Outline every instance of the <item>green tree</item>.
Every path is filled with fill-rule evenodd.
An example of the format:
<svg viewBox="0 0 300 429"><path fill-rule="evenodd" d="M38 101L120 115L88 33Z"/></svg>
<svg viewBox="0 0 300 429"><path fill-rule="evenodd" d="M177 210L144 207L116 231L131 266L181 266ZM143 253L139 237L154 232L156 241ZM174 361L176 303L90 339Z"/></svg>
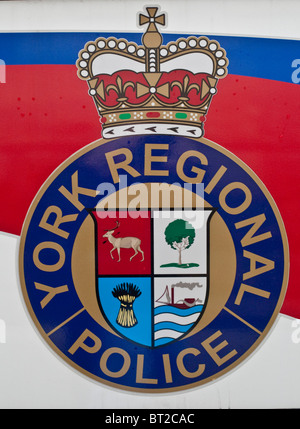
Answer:
<svg viewBox="0 0 300 429"><path fill-rule="evenodd" d="M165 230L165 238L166 242L170 245L172 249L177 250L179 254L179 260L178 264L182 266L182 251L189 248L193 244L195 237L195 230L193 226L189 222L182 219L178 219L170 223L169 223Z"/></svg>

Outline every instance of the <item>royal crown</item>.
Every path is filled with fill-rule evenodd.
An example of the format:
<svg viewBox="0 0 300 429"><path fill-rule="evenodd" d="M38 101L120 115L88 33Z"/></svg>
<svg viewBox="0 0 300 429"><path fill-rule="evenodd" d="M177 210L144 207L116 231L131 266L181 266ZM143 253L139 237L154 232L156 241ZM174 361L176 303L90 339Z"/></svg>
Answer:
<svg viewBox="0 0 300 429"><path fill-rule="evenodd" d="M88 81L89 93L94 100L101 119L103 138L110 138L138 134L167 134L194 137L200 137L204 135L203 126L212 97L215 93L218 80L226 76L228 63L225 50L220 47L218 42L204 37L195 37L181 38L164 46L162 37L156 25L165 25L165 14L158 14L158 7L146 7L148 16L139 13L139 25L149 24L142 38L142 47L125 39L107 38L99 38L93 42L88 42L80 52L77 64L79 78Z"/></svg>

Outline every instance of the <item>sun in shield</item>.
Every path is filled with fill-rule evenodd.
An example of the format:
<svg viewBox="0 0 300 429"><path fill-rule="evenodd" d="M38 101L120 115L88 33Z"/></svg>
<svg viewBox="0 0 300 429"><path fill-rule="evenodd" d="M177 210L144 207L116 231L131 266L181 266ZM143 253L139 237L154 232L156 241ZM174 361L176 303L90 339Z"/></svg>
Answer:
<svg viewBox="0 0 300 429"><path fill-rule="evenodd" d="M96 209L89 211L95 223L96 267L96 290L100 309L105 319L117 334L136 343L153 348L178 340L195 327L204 311L208 294L209 284L208 259L209 221L214 211L213 209L182 210L162 210L158 209L144 210L139 217L127 211L117 210L111 218Z"/></svg>

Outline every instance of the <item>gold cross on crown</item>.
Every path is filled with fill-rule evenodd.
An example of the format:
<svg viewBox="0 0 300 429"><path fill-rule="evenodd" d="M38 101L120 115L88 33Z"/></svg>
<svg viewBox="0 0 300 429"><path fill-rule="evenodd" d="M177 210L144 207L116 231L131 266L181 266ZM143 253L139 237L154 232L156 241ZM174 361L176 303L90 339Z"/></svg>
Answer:
<svg viewBox="0 0 300 429"><path fill-rule="evenodd" d="M149 49L156 49L160 47L162 42L162 37L157 28L156 24L165 25L165 14L163 14L156 16L158 11L158 7L148 7L146 8L148 15L147 17L143 14L139 14L139 25L149 24L147 29L144 35L142 40L145 47Z"/></svg>
<svg viewBox="0 0 300 429"><path fill-rule="evenodd" d="M146 73L159 73L160 69L160 62L159 49L161 45L163 40L161 35L158 30L156 24L165 25L166 18L165 20L166 15L164 14L157 16L158 8L156 7L147 7L146 9L148 16L143 15L145 14L139 14L139 25L149 24L146 31L143 36L142 39L143 44L146 49L146 69Z"/></svg>

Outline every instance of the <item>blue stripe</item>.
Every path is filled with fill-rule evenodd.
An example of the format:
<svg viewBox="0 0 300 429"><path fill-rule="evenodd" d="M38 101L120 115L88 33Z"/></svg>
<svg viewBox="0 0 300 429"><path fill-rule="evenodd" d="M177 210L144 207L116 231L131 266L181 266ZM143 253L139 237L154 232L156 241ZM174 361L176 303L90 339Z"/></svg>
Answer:
<svg viewBox="0 0 300 429"><path fill-rule="evenodd" d="M78 53L88 41L92 41L100 37L114 36L118 38L123 38L141 44L142 33L111 33L81 32L65 32L43 33L0 33L0 57L7 65L46 64L75 64L78 57ZM292 66L292 61L300 57L300 40L278 39L208 35L209 39L216 39L226 51L230 62L229 69L229 74L241 75L287 82L291 82ZM170 41L175 41L180 37L186 37L186 34L163 34L164 39L163 43L166 44Z"/></svg>
<svg viewBox="0 0 300 429"><path fill-rule="evenodd" d="M216 37L221 46L226 50L229 61L229 73L240 75L267 79L287 82L291 82L291 75L293 71L291 65L294 59L300 56L300 40L276 39L240 37L233 37L221 36L223 37Z"/></svg>
<svg viewBox="0 0 300 429"><path fill-rule="evenodd" d="M191 323L186 325L181 325L171 322L161 322L154 325L154 331L156 332L163 329L168 329L183 333L190 329L194 324L195 323Z"/></svg>
<svg viewBox="0 0 300 429"><path fill-rule="evenodd" d="M199 313L203 310L203 305L196 305L192 307L188 308L178 308L171 306L167 305L163 305L158 307L154 308L154 315L162 314L163 313L170 313L175 314L181 316L187 316L195 313Z"/></svg>
<svg viewBox="0 0 300 429"><path fill-rule="evenodd" d="M155 340L154 344L155 346L156 347L166 344L172 341L174 341L174 339L173 338L169 338L165 337L166 338L160 338L162 339Z"/></svg>
<svg viewBox="0 0 300 429"><path fill-rule="evenodd" d="M113 36L117 38L124 38L137 43L141 45L141 34L111 33L76 33L72 32L60 33L0 33L0 58L4 60L7 65L36 64L75 64L78 58L78 52L84 47L87 42L96 40L99 37L108 37Z"/></svg>

